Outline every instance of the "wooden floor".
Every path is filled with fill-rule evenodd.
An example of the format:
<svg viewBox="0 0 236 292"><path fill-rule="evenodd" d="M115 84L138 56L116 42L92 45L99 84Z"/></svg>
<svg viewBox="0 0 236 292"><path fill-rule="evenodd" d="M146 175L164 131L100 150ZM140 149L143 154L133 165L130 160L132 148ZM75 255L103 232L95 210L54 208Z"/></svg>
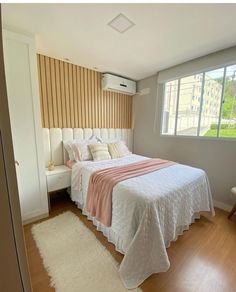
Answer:
<svg viewBox="0 0 236 292"><path fill-rule="evenodd" d="M191 225L190 229L181 236L167 249L170 260L171 266L167 272L153 275L144 282L141 287L144 292L159 292L163 291L168 292L190 292L194 291L211 292L232 292L236 291L236 215L232 217L231 221L227 220L227 213L217 208L215 217L211 217L205 213L196 223ZM33 291L40 292L55 291L50 285L50 281L41 259L34 241L31 234L31 224L25 226L25 237L32 283ZM95 228L81 213L69 199L65 193L57 193L51 204L51 210L50 217L55 216L67 210L74 212L107 248L119 263L123 256L115 250L113 245L107 242L106 238L99 232Z"/></svg>

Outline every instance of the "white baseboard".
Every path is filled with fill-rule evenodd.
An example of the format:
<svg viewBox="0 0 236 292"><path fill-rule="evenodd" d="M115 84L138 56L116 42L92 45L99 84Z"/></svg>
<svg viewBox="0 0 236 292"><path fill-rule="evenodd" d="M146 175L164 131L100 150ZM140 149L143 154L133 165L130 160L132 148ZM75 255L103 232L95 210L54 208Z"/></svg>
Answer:
<svg viewBox="0 0 236 292"><path fill-rule="evenodd" d="M229 205L219 201L213 200L214 207L216 207L220 209L224 210L228 212L231 211L232 207L232 206Z"/></svg>

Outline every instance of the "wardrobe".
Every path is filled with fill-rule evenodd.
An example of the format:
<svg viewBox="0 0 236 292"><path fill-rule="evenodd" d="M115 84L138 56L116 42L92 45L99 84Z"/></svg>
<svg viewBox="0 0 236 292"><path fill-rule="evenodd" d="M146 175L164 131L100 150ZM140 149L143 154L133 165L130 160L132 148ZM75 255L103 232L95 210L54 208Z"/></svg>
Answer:
<svg viewBox="0 0 236 292"><path fill-rule="evenodd" d="M35 41L33 36L7 30L3 30L3 42L5 70L10 118L17 177L20 201L22 219L24 224L40 218L48 216L48 204L44 160L43 147L39 92Z"/></svg>

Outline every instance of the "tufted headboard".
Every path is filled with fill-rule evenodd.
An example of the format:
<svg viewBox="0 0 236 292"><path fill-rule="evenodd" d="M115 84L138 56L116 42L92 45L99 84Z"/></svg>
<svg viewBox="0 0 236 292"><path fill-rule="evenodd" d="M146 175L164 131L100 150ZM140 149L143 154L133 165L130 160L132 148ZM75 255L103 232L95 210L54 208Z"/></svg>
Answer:
<svg viewBox="0 0 236 292"><path fill-rule="evenodd" d="M69 158L63 146L63 141L75 139L89 139L92 135L96 135L102 139L113 139L117 138L125 141L131 152L133 148L133 131L130 129L114 129L108 128L110 129L104 128L100 129L96 128L96 129L87 128L81 129L83 128L53 128L49 129L47 128L43 128L44 155L45 165L46 166L48 165L48 161L52 160L55 165L64 165Z"/></svg>

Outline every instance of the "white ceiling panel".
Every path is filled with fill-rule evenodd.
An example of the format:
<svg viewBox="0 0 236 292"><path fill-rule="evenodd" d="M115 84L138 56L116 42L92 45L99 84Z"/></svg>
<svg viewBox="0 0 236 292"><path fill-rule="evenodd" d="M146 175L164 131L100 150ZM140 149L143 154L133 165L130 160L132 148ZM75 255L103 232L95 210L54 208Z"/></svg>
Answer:
<svg viewBox="0 0 236 292"><path fill-rule="evenodd" d="M99 71L116 73L134 79L139 80L156 73L160 70L215 51L236 45L236 27L235 22L236 4L2 4L2 15L4 25L10 27L36 35L36 44L38 52L53 57L61 59L68 58L72 63L89 68L97 67ZM121 13L123 14L135 24L123 34L109 27L108 23Z"/></svg>

